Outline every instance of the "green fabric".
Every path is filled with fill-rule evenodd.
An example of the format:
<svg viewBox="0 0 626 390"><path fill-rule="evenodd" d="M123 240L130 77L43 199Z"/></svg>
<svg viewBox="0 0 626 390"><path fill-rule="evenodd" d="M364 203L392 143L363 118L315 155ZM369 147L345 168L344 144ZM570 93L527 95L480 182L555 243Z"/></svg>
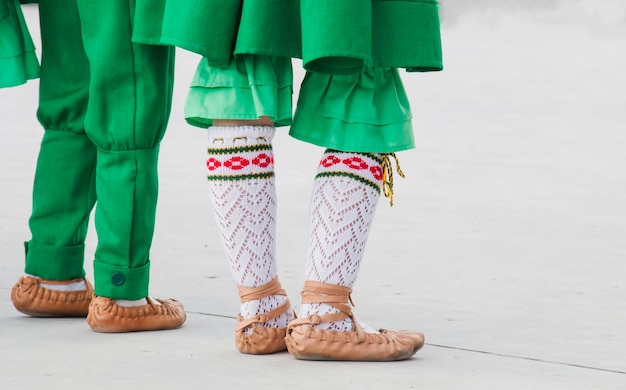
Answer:
<svg viewBox="0 0 626 390"><path fill-rule="evenodd" d="M56 280L69 279L82 270L84 242L89 215L97 198L95 221L98 239L94 263L96 294L114 299L139 299L148 296L150 259L149 254L154 228L158 185L157 176L158 149L169 117L173 80L173 48L133 44L131 40L134 0L40 0L40 14L43 39L39 118L45 130L36 172L33 194L33 214L30 221L32 235L26 257L26 269L28 273Z"/></svg>
<svg viewBox="0 0 626 390"><path fill-rule="evenodd" d="M94 264L95 295L105 296L115 299L139 299L148 296L149 266L149 254L154 230L158 187L157 167L158 157L158 148L129 151L106 151L100 148L97 155L96 186L98 197L95 219L95 226L98 233L98 242ZM125 283L115 284L115 276L120 274L124 275Z"/></svg>
<svg viewBox="0 0 626 390"><path fill-rule="evenodd" d="M80 135L85 135L85 118L89 97L89 63L84 51L81 36L81 31L76 0L42 0L39 6L42 41L42 61L39 94L39 104L37 116L44 129L70 132ZM82 154L76 154L75 161L82 159ZM48 147L42 143L42 149Z"/></svg>
<svg viewBox="0 0 626 390"><path fill-rule="evenodd" d="M25 243L25 251L27 260L25 270L26 274L35 275L47 280L69 280L85 276L85 272L83 268L85 244L80 244L75 246L65 247L57 245L50 246L31 241Z"/></svg>
<svg viewBox="0 0 626 390"><path fill-rule="evenodd" d="M29 242L26 257L26 273L36 275L49 280L67 280L83 276L84 246L91 211L96 201L95 182L95 170L96 148L84 133L51 130L45 132L37 162L33 191L33 205L29 224L33 239Z"/></svg>
<svg viewBox="0 0 626 390"><path fill-rule="evenodd" d="M374 67L388 67L405 68L409 71L414 72L438 71L443 69L439 16L437 2L433 0L406 1L402 0L377 0L372 2L373 19L372 32L372 63ZM388 46L392 41L394 50L390 51Z"/></svg>
<svg viewBox="0 0 626 390"><path fill-rule="evenodd" d="M178 0L137 0L139 5L136 21L139 27L133 37L136 42L175 45L204 56L212 66L226 67L233 54L253 54L303 58L303 65L308 70L332 74L358 74L367 64L379 67L403 67L413 71L430 71L442 69L438 8L437 0L190 0L182 2Z"/></svg>
<svg viewBox="0 0 626 390"><path fill-rule="evenodd" d="M210 126L213 119L257 119L261 113L275 112L267 109L284 99L275 97L273 90L250 80L251 69L242 70L239 64L231 61L247 54L272 55L278 57L301 57L305 68L309 70L302 87L290 134L296 138L330 148L349 151L388 153L414 147L409 103L396 68L406 68L410 71L433 71L442 69L438 6L437 0L192 0L185 2L170 0L137 0L155 5L145 11L146 18L138 18L146 27L142 36L135 35L133 40L151 43L177 45L205 56L198 69L187 100L186 117L191 124L202 127ZM289 123L286 118L277 125ZM223 73L214 68L224 68Z"/></svg>
<svg viewBox="0 0 626 390"><path fill-rule="evenodd" d="M408 99L397 69L393 68L378 68L366 67L364 71L357 75L332 76L308 71L302 84L293 123L290 130L290 135L298 139L321 146L342 151L384 153L388 153L413 148L414 141L411 123L411 113Z"/></svg>
<svg viewBox="0 0 626 390"><path fill-rule="evenodd" d="M0 0L0 87L11 87L25 83L27 80L37 78L39 73L39 65L38 60L35 54L35 48L23 17L19 4L17 0Z"/></svg>
<svg viewBox="0 0 626 390"><path fill-rule="evenodd" d="M136 42L152 44L163 44L174 45L204 55L214 64L221 66L227 65L234 45L234 37L237 27L237 18L242 0L199 1L159 0L137 0L137 7L136 30L132 38ZM199 30L198 26L205 27Z"/></svg>
<svg viewBox="0 0 626 390"><path fill-rule="evenodd" d="M210 65L217 67L227 67L233 54L255 54L294 57L300 56L300 27L298 21L299 3L295 0L189 0L182 2L178 0L137 0L136 29L133 36L133 41L142 43L174 45L197 53L205 57Z"/></svg>
<svg viewBox="0 0 626 390"><path fill-rule="evenodd" d="M42 42L42 58L38 118L46 130L40 148L35 174L33 190L33 205L29 224L32 236L27 248L25 272L51 280L69 280L83 275L84 245L90 214L96 201L95 180L96 147L84 132L84 117L87 106L89 74L87 58L82 50L81 33L75 0L42 0L40 7Z"/></svg>
<svg viewBox="0 0 626 390"><path fill-rule="evenodd" d="M251 55L240 55L231 61L229 66L225 69L210 66L205 57L201 60L192 82L185 106L185 117L190 124L200 127L209 127L214 119L225 119L254 120L266 115L278 126L286 126L291 124L292 110L292 70L290 60L284 57L274 57Z"/></svg>
<svg viewBox="0 0 626 390"><path fill-rule="evenodd" d="M244 0L234 54L259 54L263 55L301 58L301 27L299 21L300 5L298 1L290 0Z"/></svg>
<svg viewBox="0 0 626 390"><path fill-rule="evenodd" d="M337 75L358 73L366 66L407 68L412 71L434 71L442 69L440 28L437 0L302 0L302 37L303 65L306 70Z"/></svg>
<svg viewBox="0 0 626 390"><path fill-rule="evenodd" d="M163 44L160 39L161 39L163 24L163 20L165 13L166 0L136 0L135 13L136 19L133 23L133 42L140 43L158 45Z"/></svg>
<svg viewBox="0 0 626 390"><path fill-rule="evenodd" d="M305 142L324 147L347 152L391 153L414 148L414 139L410 120L400 122L378 125L363 123L350 123L335 118L322 116L315 112L304 109L297 109L293 124L290 131L290 136Z"/></svg>
<svg viewBox="0 0 626 390"><path fill-rule="evenodd" d="M372 0L302 0L302 31L303 65L307 70L326 73L340 74L353 74L358 73L363 69L364 65L371 57L371 42L372 32Z"/></svg>
<svg viewBox="0 0 626 390"><path fill-rule="evenodd" d="M89 105L85 120L85 126L93 141L101 148L117 151L154 148L162 140L169 117L171 105L174 70L174 48L131 43L132 23L134 16L134 0L113 0L105 2L97 0L78 0L85 51L88 58L91 77L89 85L90 95Z"/></svg>
<svg viewBox="0 0 626 390"><path fill-rule="evenodd" d="M126 266L118 267L96 262L94 265L95 284L99 285L95 289L95 295L109 297L113 299L118 299L137 300L149 296L148 283L150 272L150 262L146 262L144 265L134 268L127 268Z"/></svg>
<svg viewBox="0 0 626 390"><path fill-rule="evenodd" d="M10 0L0 0L0 22L7 18L11 15L10 9L8 4Z"/></svg>
<svg viewBox="0 0 626 390"><path fill-rule="evenodd" d="M103 2L98 0L78 0L85 51L89 61L90 75L90 99L85 121L86 132L98 147L96 174L96 191L99 199L94 220L99 239L94 262L95 293L115 299L139 299L148 295L149 251L153 237L158 189L157 176L158 146L164 134L170 112L173 82L174 60L172 48L131 43L134 0L119 0ZM115 285L113 275L121 273L125 276L125 283Z"/></svg>
<svg viewBox="0 0 626 390"><path fill-rule="evenodd" d="M303 141L338 150L362 152L388 153L413 148L414 143L409 102L397 69L367 67L358 75L333 76L309 71L301 87L297 110L290 131L292 136ZM282 57L238 56L227 69L215 68L208 65L206 61L202 60L194 77L185 108L185 116L190 124L200 127L209 127L214 119L228 119L253 120L265 115L276 121L277 126L288 125L291 121L291 71L288 60ZM276 68L276 62L282 65Z"/></svg>

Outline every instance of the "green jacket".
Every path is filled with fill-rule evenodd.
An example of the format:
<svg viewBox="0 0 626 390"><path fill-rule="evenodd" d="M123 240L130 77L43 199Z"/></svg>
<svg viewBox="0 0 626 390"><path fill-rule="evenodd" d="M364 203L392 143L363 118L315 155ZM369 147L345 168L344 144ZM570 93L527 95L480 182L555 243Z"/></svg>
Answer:
<svg viewBox="0 0 626 390"><path fill-rule="evenodd" d="M332 74L358 74L365 66L406 68L410 71L433 71L442 69L438 6L438 0L185 0L137 0L133 40L140 43L173 45L201 54L212 66L226 67L234 54L253 54L302 58L304 67L313 71Z"/></svg>

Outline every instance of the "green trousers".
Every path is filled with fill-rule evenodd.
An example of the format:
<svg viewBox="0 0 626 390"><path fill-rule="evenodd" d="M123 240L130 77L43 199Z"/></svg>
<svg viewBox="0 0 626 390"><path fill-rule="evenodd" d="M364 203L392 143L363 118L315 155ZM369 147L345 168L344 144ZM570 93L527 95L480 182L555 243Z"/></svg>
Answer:
<svg viewBox="0 0 626 390"><path fill-rule="evenodd" d="M174 50L168 47L137 44L131 42L135 0L39 0L42 41L42 60L38 117L45 130L38 159L33 190L33 209L29 222L32 238L26 245L26 272L50 280L65 280L84 276L84 245L90 215L95 205L95 224L98 240L94 261L95 295L118 299L139 299L148 296L150 250L154 229L158 187L157 168L159 145L164 133L170 112L173 81Z"/></svg>

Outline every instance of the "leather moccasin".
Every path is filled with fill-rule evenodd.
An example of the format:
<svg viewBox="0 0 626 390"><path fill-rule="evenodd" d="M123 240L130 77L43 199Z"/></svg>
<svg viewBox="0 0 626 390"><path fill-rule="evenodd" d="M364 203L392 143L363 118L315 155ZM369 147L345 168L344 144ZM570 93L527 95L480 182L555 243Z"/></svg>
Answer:
<svg viewBox="0 0 626 390"><path fill-rule="evenodd" d="M25 314L37 317L83 317L87 316L90 302L94 291L92 286L88 280L84 278L80 278L66 281L51 281L23 275L13 287L11 293L11 299L16 309ZM60 285L67 284L84 281L87 287L87 290L73 291L60 291L54 290L41 286L42 283Z"/></svg>
<svg viewBox="0 0 626 390"><path fill-rule="evenodd" d="M173 299L164 299L166 300L147 298L148 304L135 307L125 307L117 305L114 300L104 297L94 296L89 307L89 312L87 318L87 322L93 331L104 333L117 333L143 331L164 330L180 328L186 320L186 314L181 303Z"/></svg>
<svg viewBox="0 0 626 390"><path fill-rule="evenodd" d="M418 332L406 331L394 331L382 329L377 333L366 333L353 316L349 305L351 290L347 287L318 282L306 281L302 295L304 303L325 303L338 309L339 313L322 315L312 315L307 318L295 319L289 323L285 340L288 350L294 357L304 360L334 360L357 361L392 361L408 359L424 346L424 335ZM345 332L320 329L314 326L322 323L339 321L349 317L353 322L353 331Z"/></svg>
<svg viewBox="0 0 626 390"><path fill-rule="evenodd" d="M258 324L268 321L266 316L262 315L255 317L256 323L241 327L245 320L238 314L239 325L236 331L235 338L235 342L238 349L241 353L250 354L269 354L284 351L286 350L285 338L287 327L277 328L270 328L264 327ZM244 331L247 327L250 330Z"/></svg>
<svg viewBox="0 0 626 390"><path fill-rule="evenodd" d="M285 343L286 327L276 328L265 327L260 325L287 312L290 308L290 304L288 300L284 304L266 313L260 314L254 317L245 319L240 315L237 316L238 320L238 324L235 333L235 343L239 351L246 354L269 354L283 351L287 348ZM274 278L273 280L262 286L250 288L248 287L238 286L241 302L246 302L262 298L273 295L279 295L286 296L285 290L281 288L278 278Z"/></svg>
<svg viewBox="0 0 626 390"><path fill-rule="evenodd" d="M424 344L424 335L418 332L396 331L381 329L379 334L366 333L362 331L343 332L319 329L309 325L290 323L286 340L288 350L294 357L304 360L334 360L357 361L389 361L404 360L413 356ZM311 325L317 322L312 320Z"/></svg>

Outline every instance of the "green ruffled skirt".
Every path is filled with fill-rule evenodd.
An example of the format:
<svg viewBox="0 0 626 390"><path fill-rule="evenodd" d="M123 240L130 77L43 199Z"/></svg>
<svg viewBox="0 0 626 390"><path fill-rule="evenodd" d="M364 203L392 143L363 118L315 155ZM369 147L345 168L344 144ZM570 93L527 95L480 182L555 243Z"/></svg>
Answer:
<svg viewBox="0 0 626 390"><path fill-rule="evenodd" d="M38 60L35 54L35 48L28 30L18 0L0 0L0 87L9 87L24 84L27 80L37 78L39 73L39 65Z"/></svg>
<svg viewBox="0 0 626 390"><path fill-rule="evenodd" d="M200 54L214 67L227 67L233 55L248 54L302 58L306 70L332 74L358 74L367 66L405 68L410 71L432 71L442 69L438 6L437 0L185 0L137 0L133 40L140 43L174 45Z"/></svg>
<svg viewBox="0 0 626 390"><path fill-rule="evenodd" d="M290 134L295 138L318 145L344 151L389 153L414 147L410 107L397 68L405 68L409 71L434 71L442 69L438 7L437 0L186 0L137 0L133 41L143 43L177 46L201 54L203 58L197 69L186 104L185 115L190 124L202 127L210 126L215 119L253 120L268 115L278 126L291 125ZM301 89L296 111L292 121L292 78L289 58L301 58L308 72Z"/></svg>
<svg viewBox="0 0 626 390"><path fill-rule="evenodd" d="M224 69L211 66L206 58L202 58L192 81L185 108L185 118L190 124L200 127L209 127L214 119L254 120L266 115L278 126L286 126L291 124L292 114L292 71L290 59L283 57L274 57L254 55L240 55L231 61L228 67Z"/></svg>
<svg viewBox="0 0 626 390"><path fill-rule="evenodd" d="M378 68L368 67L360 73L353 75L334 76L312 72L308 72L302 84L295 115L289 134L300 140L328 148L344 151L361 152L388 153L414 148L414 139L411 122L412 117L409 102L398 72L397 68Z"/></svg>
<svg viewBox="0 0 626 390"><path fill-rule="evenodd" d="M368 67L358 74L335 76L308 71L301 87L296 111L292 121L292 78L290 62L288 58L250 55L240 55L235 58L226 69L210 66L205 58L200 62L192 83L185 107L185 116L189 124L204 128L210 126L215 119L254 120L264 116L270 117L277 127L291 125L290 135L300 140L328 148L345 151L387 153L414 148L410 106L397 69Z"/></svg>

